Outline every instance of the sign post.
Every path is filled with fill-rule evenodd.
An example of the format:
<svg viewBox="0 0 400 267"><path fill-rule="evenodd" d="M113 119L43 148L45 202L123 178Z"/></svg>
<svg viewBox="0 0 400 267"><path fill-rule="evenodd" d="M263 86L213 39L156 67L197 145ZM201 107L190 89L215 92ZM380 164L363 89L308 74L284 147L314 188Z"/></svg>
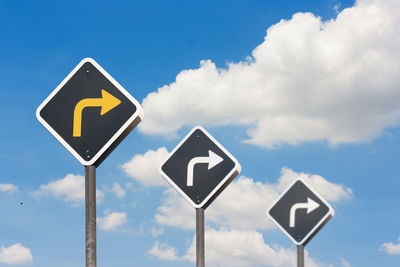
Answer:
<svg viewBox="0 0 400 267"><path fill-rule="evenodd" d="M237 160L202 127L196 125L187 135L173 150L165 161L161 164L160 171L162 175L196 210L196 267L205 267L204 217L204 211L241 171L241 167Z"/></svg>
<svg viewBox="0 0 400 267"><path fill-rule="evenodd" d="M204 209L202 208L196 208L196 267L204 267L205 265L205 249L204 220L205 222L204 215Z"/></svg>
<svg viewBox="0 0 400 267"><path fill-rule="evenodd" d="M300 267L304 267L304 246L302 245L298 245L297 248L297 266Z"/></svg>
<svg viewBox="0 0 400 267"><path fill-rule="evenodd" d="M92 58L84 58L43 102L36 111L36 115L41 124L85 167L85 219L86 241L86 267L96 267L96 169L102 162L135 127L142 120L144 113L139 103L116 81L99 65Z"/></svg>
<svg viewBox="0 0 400 267"><path fill-rule="evenodd" d="M96 167L92 165L85 167L85 220L86 242L86 267L95 267L97 263L96 236Z"/></svg>
<svg viewBox="0 0 400 267"><path fill-rule="evenodd" d="M271 220L297 245L297 259L298 267L304 267L304 247L334 215L334 211L330 205L315 191L302 180L299 178L292 183L281 195L278 199L269 209L267 213Z"/></svg>

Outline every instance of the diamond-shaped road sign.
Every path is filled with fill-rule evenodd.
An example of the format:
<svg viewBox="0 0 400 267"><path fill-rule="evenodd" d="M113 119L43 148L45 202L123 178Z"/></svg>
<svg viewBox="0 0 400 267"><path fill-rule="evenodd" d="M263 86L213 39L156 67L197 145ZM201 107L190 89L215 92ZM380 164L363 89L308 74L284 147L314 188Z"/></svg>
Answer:
<svg viewBox="0 0 400 267"><path fill-rule="evenodd" d="M241 170L241 166L233 156L209 134L206 130L199 126L191 130L187 136L179 143L162 164L160 170L163 177L179 192L196 208L207 208L211 203L239 173Z"/></svg>
<svg viewBox="0 0 400 267"><path fill-rule="evenodd" d="M128 92L91 58L85 58L73 70L37 109L36 116L46 129L52 134L84 165L99 165L104 159L129 133L143 118L144 112L140 105Z"/></svg>
<svg viewBox="0 0 400 267"><path fill-rule="evenodd" d="M297 245L304 245L309 242L314 235L333 217L334 211L331 206L301 179L296 179L288 188L268 210L268 215L291 240Z"/></svg>

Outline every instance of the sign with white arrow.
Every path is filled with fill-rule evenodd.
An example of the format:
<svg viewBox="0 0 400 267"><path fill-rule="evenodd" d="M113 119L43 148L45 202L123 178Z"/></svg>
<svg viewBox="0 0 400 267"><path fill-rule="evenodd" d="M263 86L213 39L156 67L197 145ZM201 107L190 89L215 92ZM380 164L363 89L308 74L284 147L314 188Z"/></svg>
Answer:
<svg viewBox="0 0 400 267"><path fill-rule="evenodd" d="M289 238L297 245L304 245L309 242L314 235L333 217L334 211L331 206L301 179L296 179L281 195L276 202L272 205L268 211L268 215Z"/></svg>
<svg viewBox="0 0 400 267"><path fill-rule="evenodd" d="M206 208L239 173L241 169L240 165L234 157L205 130L202 127L198 126L191 130L187 136L178 144L161 166L160 171L163 177L196 208Z"/></svg>
<svg viewBox="0 0 400 267"><path fill-rule="evenodd" d="M96 62L90 58L84 58L45 100L37 109L36 116L46 129L52 134L85 166L92 165L98 166L104 159L142 119L144 114L143 110L138 102Z"/></svg>

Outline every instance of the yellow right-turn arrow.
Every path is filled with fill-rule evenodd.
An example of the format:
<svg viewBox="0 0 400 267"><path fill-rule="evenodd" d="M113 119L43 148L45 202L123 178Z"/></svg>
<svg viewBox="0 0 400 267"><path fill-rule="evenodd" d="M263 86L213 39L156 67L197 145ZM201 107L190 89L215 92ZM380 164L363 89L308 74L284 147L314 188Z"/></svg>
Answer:
<svg viewBox="0 0 400 267"><path fill-rule="evenodd" d="M87 107L101 107L101 111L100 115L103 115L117 106L121 103L121 101L106 91L102 89L102 98L89 98L83 99L77 103L74 110L73 127L73 137L81 137L82 118L82 114L83 110Z"/></svg>

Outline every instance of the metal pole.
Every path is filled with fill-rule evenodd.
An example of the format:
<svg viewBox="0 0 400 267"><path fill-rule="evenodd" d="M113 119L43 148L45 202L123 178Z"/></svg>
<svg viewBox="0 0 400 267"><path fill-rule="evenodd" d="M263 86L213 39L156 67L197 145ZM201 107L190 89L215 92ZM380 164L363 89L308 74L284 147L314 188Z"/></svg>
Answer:
<svg viewBox="0 0 400 267"><path fill-rule="evenodd" d="M86 241L86 267L96 267L96 205L96 166L85 166L85 219Z"/></svg>
<svg viewBox="0 0 400 267"><path fill-rule="evenodd" d="M205 251L204 232L204 209L202 208L196 208L196 267L204 267L205 265Z"/></svg>
<svg viewBox="0 0 400 267"><path fill-rule="evenodd" d="M297 266L300 267L304 267L304 246L302 245L298 245L297 248Z"/></svg>

